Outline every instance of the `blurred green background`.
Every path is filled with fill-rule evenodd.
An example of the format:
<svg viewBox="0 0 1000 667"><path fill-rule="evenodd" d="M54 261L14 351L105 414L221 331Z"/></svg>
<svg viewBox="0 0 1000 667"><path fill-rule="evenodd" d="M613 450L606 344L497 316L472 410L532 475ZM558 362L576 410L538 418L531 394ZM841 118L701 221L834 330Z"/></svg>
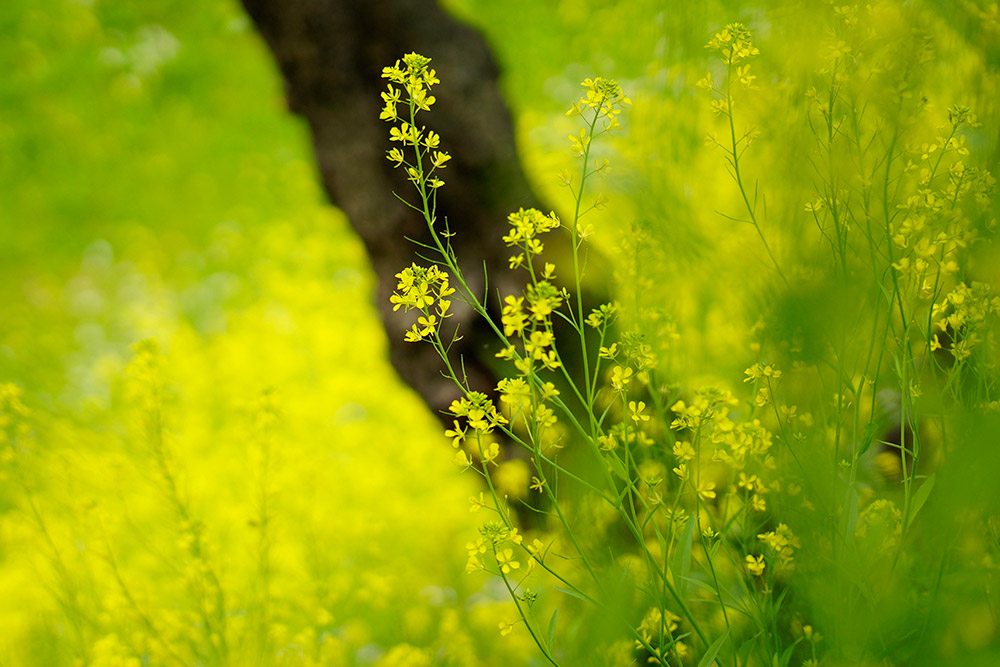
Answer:
<svg viewBox="0 0 1000 667"><path fill-rule="evenodd" d="M0 505L0 665L140 664L127 657L143 646L154 655L172 643L184 664L219 650L212 635L185 637L189 617L205 605L205 578L184 568L209 562L236 610L270 610L230 617L232 664L265 664L263 654L291 664L428 664L445 650L456 664L532 664L525 637L498 638L497 623L511 613L506 592L464 575L464 545L476 526L466 498L478 491L473 478L457 476L435 419L391 371L372 296L374 278L350 226L319 190L306 129L285 108L276 68L237 4L224 1L6 0L0 6L0 379L23 387L29 432L5 466ZM751 236L720 230L718 211L737 206L718 156L703 148L708 104L694 85L708 67L703 45L725 22L746 21L762 43L760 78L777 87L817 66L813 45L824 33L826 5L789 3L449 0L450 9L481 28L497 51L527 171L554 206L568 205L554 175L573 160L563 138L574 130L562 113L587 75L617 76L636 102L607 183L613 206L598 219L608 252L637 223L673 252L657 258L663 304L673 309L688 352L673 370L678 376L739 374L746 361L746 339L768 287L732 260ZM886 22L935 34L938 51L920 83L932 106L930 129L956 100L974 107L984 125L969 141L989 165L998 159L998 15L996 2L926 3ZM167 447L197 527L176 524L153 459L136 434L143 421L128 398L140 381L127 371L136 341L151 337L160 341ZM802 90L795 83L748 106L748 113L775 141L751 165L781 185L789 211L811 197L811 184L786 157L800 151L804 139L785 127L800 114ZM277 427L258 438L261 401L274 402ZM194 558L185 535L205 535L212 555ZM1000 282L991 254L980 260L980 275ZM258 517L274 517L265 531Z"/></svg>

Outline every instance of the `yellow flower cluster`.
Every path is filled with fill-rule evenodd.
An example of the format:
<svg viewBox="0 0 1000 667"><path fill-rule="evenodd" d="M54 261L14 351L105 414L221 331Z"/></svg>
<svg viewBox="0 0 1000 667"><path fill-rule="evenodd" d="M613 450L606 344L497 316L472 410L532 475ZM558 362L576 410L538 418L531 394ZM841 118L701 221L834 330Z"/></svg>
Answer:
<svg viewBox="0 0 1000 667"><path fill-rule="evenodd" d="M672 651L679 664L690 650L677 634L682 618L668 610L654 607L647 611L637 629L637 633L642 640L635 640L635 650L641 650L651 648L660 655L649 658L650 663L663 664L673 664L666 661L666 655Z"/></svg>
<svg viewBox="0 0 1000 667"><path fill-rule="evenodd" d="M412 52L403 57L402 64L397 60L393 66L383 68L382 77L391 81L381 95L384 105L379 118L394 124L390 129L390 140L401 144L404 149L392 148L387 153L387 159L397 167L404 166L409 180L423 193L427 187L432 190L444 185L443 181L434 175L437 169L443 169L451 158L447 152L439 150L440 136L436 133L416 124L415 120L418 113L429 110L436 101L430 89L439 82L434 69L429 68L430 58ZM411 147L414 155L411 163L406 155L405 147ZM399 105L405 105L406 111L400 118ZM429 168L423 163L426 156Z"/></svg>
<svg viewBox="0 0 1000 667"><path fill-rule="evenodd" d="M470 574L486 570L487 567L482 558L488 551L493 553L499 573L506 575L521 568L521 563L516 559L515 549L525 548L531 556L527 562L526 572L531 573L536 563L536 558L540 559L542 543L536 538L531 546L524 545L524 538L517 528L511 527L500 521L493 520L483 524L479 530L481 536L474 541L466 544L468 558L465 571ZM527 593L529 598L538 594Z"/></svg>
<svg viewBox="0 0 1000 667"><path fill-rule="evenodd" d="M501 315L501 322L506 337L515 336L520 340L523 352L519 355L514 345L509 345L496 354L497 358L513 361L516 368L522 376L528 376L532 374L537 362L543 368L549 370L558 369L561 365L554 346L555 338L552 327L551 316L564 302L564 294L548 281L543 280L528 285L523 297L506 296Z"/></svg>
<svg viewBox="0 0 1000 667"><path fill-rule="evenodd" d="M956 361L963 361L971 355L972 351L982 340L982 331L990 314L1000 313L1000 297L991 297L990 285L979 282L973 282L970 287L963 282L957 285L942 301L933 305L931 316L934 326L939 332L933 334L930 344L931 351L944 347L939 337L946 334L953 342L948 348Z"/></svg>
<svg viewBox="0 0 1000 667"><path fill-rule="evenodd" d="M585 94L567 110L567 116L581 115L586 111L591 110L596 111L595 120L604 118L604 129L609 131L621 128L618 118L624 108L632 104L631 100L624 92L619 83L615 80L597 77L585 79L581 84L586 90ZM570 136L571 140L578 145L579 151L582 156L584 146L590 142L585 130L580 139Z"/></svg>
<svg viewBox="0 0 1000 667"><path fill-rule="evenodd" d="M954 106L948 112L950 122L933 142L912 147L911 152L919 157L919 165L910 161L904 171L918 173L917 183L900 208L904 212L902 221L891 225L891 235L895 251L892 266L901 276L911 276L922 291L929 292L942 276L952 275L959 271L962 251L979 240L978 231L970 222L969 213L974 210L982 212L989 210L990 194L996 186L995 178L987 171L966 164L965 159L969 154L963 130L979 125L968 107Z"/></svg>
<svg viewBox="0 0 1000 667"><path fill-rule="evenodd" d="M435 265L424 267L413 264L396 275L398 281L396 291L389 297L395 311L402 307L407 311L416 310L423 314L405 335L406 342L417 342L425 340L436 335L442 321L450 316L451 301L447 298L456 291L450 286L448 274Z"/></svg>
<svg viewBox="0 0 1000 667"><path fill-rule="evenodd" d="M453 401L449 408L449 413L457 417L466 418L469 427L484 435L492 433L494 429L508 423L506 419L500 414L490 398L481 392L472 391L467 393L465 397Z"/></svg>
<svg viewBox="0 0 1000 667"><path fill-rule="evenodd" d="M782 372L769 364L756 363L745 370L745 377L744 382L753 382L757 391L754 401L758 407L762 407L771 402L773 388L772 385L772 380L779 380L782 376Z"/></svg>
<svg viewBox="0 0 1000 667"><path fill-rule="evenodd" d="M510 257L509 262L511 269L525 267L534 273L531 263L532 258L543 253L544 246L537 236L550 231L559 228L561 223L553 212L546 216L534 208L526 210L522 208L508 216L508 222L512 229L501 239L509 247L515 247L523 251ZM547 263L544 272L544 278L549 279L553 278L554 266Z"/></svg>
<svg viewBox="0 0 1000 667"><path fill-rule="evenodd" d="M733 475L739 475L734 491L744 494L746 506L754 512L764 512L767 508L765 496L773 487L762 479L765 473L776 468L775 459L769 452L773 444L773 433L757 418L734 421L729 413L739 403L730 391L713 387L705 387L697 391L689 404L680 399L670 408L675 416L669 425L673 431L692 431L698 442L711 442L715 447L710 459L714 463L721 463L731 470ZM695 477L690 465L696 458L698 449L688 440L679 440L673 445L672 452L679 465L672 470L684 484ZM704 501L716 498L715 483L702 479L696 486L695 491ZM780 377L781 373L767 365L768 377ZM748 368L748 375L759 370L763 378L765 366Z"/></svg>
<svg viewBox="0 0 1000 667"><path fill-rule="evenodd" d="M886 499L876 499L860 513L855 531L855 535L861 544L880 554L890 553L895 549L902 534L902 514L893 501Z"/></svg>
<svg viewBox="0 0 1000 667"><path fill-rule="evenodd" d="M756 556L748 554L745 558L746 567L749 573L754 576L762 576L766 566L763 556Z"/></svg>
<svg viewBox="0 0 1000 667"><path fill-rule="evenodd" d="M794 568L794 560L795 550L802 548L799 539L786 524L780 523L775 530L756 535L767 547L771 555L771 560L776 573L791 572Z"/></svg>
<svg viewBox="0 0 1000 667"><path fill-rule="evenodd" d="M711 422L717 417L724 417L727 408L738 405L738 401L729 390L712 387L698 388L690 404L685 403L682 399L673 404L671 411L677 415L670 424L671 430L696 429L707 423Z"/></svg>
<svg viewBox="0 0 1000 667"><path fill-rule="evenodd" d="M749 29L743 23L731 23L713 37L705 47L716 51L720 54L722 61L728 65L736 64L759 54L759 50L753 45Z"/></svg>

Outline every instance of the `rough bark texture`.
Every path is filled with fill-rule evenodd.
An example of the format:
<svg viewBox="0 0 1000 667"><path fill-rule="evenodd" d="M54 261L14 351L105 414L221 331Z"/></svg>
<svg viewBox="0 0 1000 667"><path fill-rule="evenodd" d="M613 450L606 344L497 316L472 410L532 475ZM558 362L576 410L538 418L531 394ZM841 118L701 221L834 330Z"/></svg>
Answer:
<svg viewBox="0 0 1000 667"><path fill-rule="evenodd" d="M429 57L442 82L434 90L438 100L426 122L442 136L442 144L454 157L442 176L448 184L438 192L438 218L446 218L456 235L452 242L473 286L483 289L483 261L488 267L491 293L499 286L508 294L513 290L500 237L508 212L537 204L515 154L512 118L498 88L498 69L483 36L449 16L432 0L242 0L245 7L274 54L284 78L290 110L304 117L310 126L324 186L332 202L343 210L364 242L379 280L378 305L389 335L392 362L402 378L420 393L432 409L442 411L459 392L440 376L441 365L431 346L402 342L411 317L391 311L388 299L395 286L394 274L414 261L417 248L403 238L428 239L423 219L391 196L392 191L412 199L412 187L386 159L388 125L378 119L385 82L380 70L413 50ZM468 309L458 309L453 319L465 336L454 351L462 356L472 387L486 389L495 382L482 360L487 350L482 324L476 326Z"/></svg>

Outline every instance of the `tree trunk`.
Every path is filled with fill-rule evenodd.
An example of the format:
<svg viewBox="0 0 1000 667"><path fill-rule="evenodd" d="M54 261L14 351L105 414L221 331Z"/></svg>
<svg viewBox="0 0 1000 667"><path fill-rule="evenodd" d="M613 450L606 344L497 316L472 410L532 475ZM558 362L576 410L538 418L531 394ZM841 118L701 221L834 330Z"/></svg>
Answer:
<svg viewBox="0 0 1000 667"><path fill-rule="evenodd" d="M393 192L412 200L412 187L385 157L389 126L379 118L385 84L380 71L412 50L429 57L442 82L434 89L437 100L427 124L442 136L442 146L453 155L438 194L438 219L446 218L456 236L451 240L471 286L483 293L483 262L488 268L490 293L516 291L506 264L507 251L499 240L509 212L538 205L518 161L514 142L512 118L498 88L498 68L482 35L451 17L432 0L242 0L276 58L284 78L290 109L305 118L311 129L323 184L332 202L343 210L363 241L379 279L378 306L389 336L391 360L401 377L419 393L433 410L440 412L462 393L441 375L441 363L430 345L402 342L411 318L390 308L388 299L395 287L395 274L414 260L416 247L404 237L426 242L430 239L423 218L392 197ZM471 386L486 391L496 382L482 360L491 356L498 344L489 341L467 307L460 307L451 320L464 336L453 351L462 355Z"/></svg>

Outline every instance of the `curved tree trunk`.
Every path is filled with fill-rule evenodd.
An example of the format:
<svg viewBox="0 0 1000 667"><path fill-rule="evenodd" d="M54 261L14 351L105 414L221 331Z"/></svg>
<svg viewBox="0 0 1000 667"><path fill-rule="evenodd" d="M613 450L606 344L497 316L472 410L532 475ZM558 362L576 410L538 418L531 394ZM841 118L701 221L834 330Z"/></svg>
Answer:
<svg viewBox="0 0 1000 667"><path fill-rule="evenodd" d="M416 247L404 239L429 240L423 219L391 196L393 192L411 198L412 187L386 158L388 125L379 119L385 83L380 71L411 50L430 57L441 81L434 91L438 100L428 119L453 158L443 176L447 184L438 193L438 217L447 219L456 236L451 239L471 285L483 293L483 262L488 267L490 293L514 291L506 264L507 253L499 239L508 213L520 207L538 206L516 155L511 116L498 88L498 68L481 34L450 17L432 0L242 0L276 58L284 78L290 108L310 125L324 187L333 203L342 209L362 238L379 279L378 305L389 336L392 362L403 379L417 390L431 408L441 412L460 392L440 375L441 364L431 346L402 342L411 319L401 312L392 313L388 300L395 286L395 274L414 260ZM482 360L495 346L486 351L483 333L467 307L457 309L452 321L464 336L453 351L462 355L471 386L486 391L495 383Z"/></svg>

